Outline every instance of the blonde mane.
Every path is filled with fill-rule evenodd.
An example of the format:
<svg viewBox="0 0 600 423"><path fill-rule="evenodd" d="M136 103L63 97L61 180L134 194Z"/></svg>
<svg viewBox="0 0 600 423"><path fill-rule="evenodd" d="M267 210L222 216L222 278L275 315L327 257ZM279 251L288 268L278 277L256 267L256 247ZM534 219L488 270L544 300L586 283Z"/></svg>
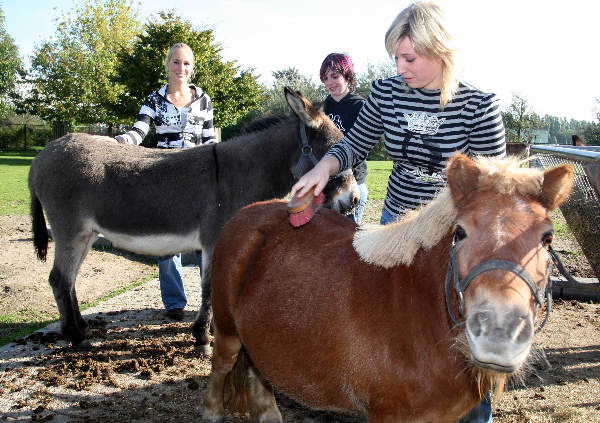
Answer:
<svg viewBox="0 0 600 423"><path fill-rule="evenodd" d="M357 230L352 244L362 260L368 263L387 268L399 265L410 265L419 248L428 250L437 244L451 229L456 219L457 211L450 189L446 187L428 204L408 213L399 221L385 226L369 225ZM480 190L492 189L503 195L521 194L527 196L540 196L544 174L541 170L521 166L532 158L521 160L514 158L501 159L484 157L477 157L475 161L479 169L480 173L474 188Z"/></svg>

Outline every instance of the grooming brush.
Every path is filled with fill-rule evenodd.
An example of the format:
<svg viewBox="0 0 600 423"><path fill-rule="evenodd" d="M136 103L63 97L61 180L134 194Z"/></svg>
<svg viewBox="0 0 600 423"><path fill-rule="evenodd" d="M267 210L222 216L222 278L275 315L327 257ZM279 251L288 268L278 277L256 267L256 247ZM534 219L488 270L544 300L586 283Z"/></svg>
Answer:
<svg viewBox="0 0 600 423"><path fill-rule="evenodd" d="M291 225L295 227L299 227L309 222L320 206L324 203L325 197L323 193L321 193L315 197L313 190L302 197L294 197L289 201L287 206Z"/></svg>

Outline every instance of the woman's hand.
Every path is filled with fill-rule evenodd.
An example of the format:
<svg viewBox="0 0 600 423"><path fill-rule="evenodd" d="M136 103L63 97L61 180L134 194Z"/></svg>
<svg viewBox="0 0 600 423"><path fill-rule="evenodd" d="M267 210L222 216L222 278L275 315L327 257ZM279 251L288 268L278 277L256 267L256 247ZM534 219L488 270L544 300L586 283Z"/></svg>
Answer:
<svg viewBox="0 0 600 423"><path fill-rule="evenodd" d="M291 191L291 197L295 196L302 197L314 188L314 195L316 196L321 193L328 181L330 176L338 172L339 168L339 161L333 156L325 156L318 162L316 166L300 178L292 188Z"/></svg>

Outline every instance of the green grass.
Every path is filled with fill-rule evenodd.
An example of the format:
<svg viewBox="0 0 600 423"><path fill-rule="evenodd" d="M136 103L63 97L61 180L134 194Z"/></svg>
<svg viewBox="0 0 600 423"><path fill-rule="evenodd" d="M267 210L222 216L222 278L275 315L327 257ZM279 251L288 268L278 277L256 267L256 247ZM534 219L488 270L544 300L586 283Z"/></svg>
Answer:
<svg viewBox="0 0 600 423"><path fill-rule="evenodd" d="M30 198L27 183L28 174L31 163L38 151L6 151L0 153L0 215L21 215L29 213Z"/></svg>
<svg viewBox="0 0 600 423"><path fill-rule="evenodd" d="M60 316L41 312L31 309L25 309L15 313L0 315L0 347L14 340L28 335L48 325L57 321ZM79 310L83 311L115 296L135 288L143 284L156 277L157 273L142 278L126 286L120 288L102 297L87 303L82 303Z"/></svg>
<svg viewBox="0 0 600 423"><path fill-rule="evenodd" d="M367 185L369 192L369 199L379 200L383 200L386 194L388 179L392 169L393 163L392 161L367 161L368 172L367 179Z"/></svg>

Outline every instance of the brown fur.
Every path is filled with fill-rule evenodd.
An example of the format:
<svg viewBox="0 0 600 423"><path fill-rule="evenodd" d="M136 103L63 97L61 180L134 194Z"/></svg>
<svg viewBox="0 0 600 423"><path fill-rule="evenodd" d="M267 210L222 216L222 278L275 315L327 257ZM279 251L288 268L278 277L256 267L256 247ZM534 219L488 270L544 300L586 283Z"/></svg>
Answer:
<svg viewBox="0 0 600 423"><path fill-rule="evenodd" d="M270 389L271 383L300 402L318 409L358 411L367 415L370 423L398 421L454 423L481 400L481 395L494 386L501 392L506 374L516 370L523 361L517 361L476 367L471 336L463 349L456 347L459 331L448 316L443 289L452 230L448 225L444 234L418 241L432 243L429 249L419 248L409 265L381 266L363 262L353 247L355 227L347 218L320 208L309 223L297 229L289 224L286 203L277 200L247 206L228 221L216 244L212 268L215 345L210 379L205 395L205 417L215 422L222 417L225 376L232 371L241 348L251 361L236 370L252 369L263 376L252 378L248 388L255 405L253 418L262 421L281 421ZM550 185L570 185L568 167L543 175L516 170L490 160L479 164L460 154L451 159L448 167L449 189L436 204L444 209L441 220L459 221L469 235L457 244L456 259L461 278L481 260L502 259L521 264L533 277L538 287L544 285L548 259L540 241L551 226L543 206L558 199L542 198L540 191L561 197L564 190ZM465 320L469 331L470 312L483 302L503 311L517 309L508 316L517 320L506 327L526 330L513 336L506 330L494 341L499 348L517 338L522 346L514 356L525 359L531 343L534 306L529 288L510 273L496 270L478 276L465 295ZM394 225L380 229L381 239L387 239L400 230ZM449 197L453 200L456 218L447 218ZM455 297L449 306L458 314ZM515 176L493 175L494 171L510 173ZM436 212L429 210L430 218L440 218ZM494 326L490 333L504 330ZM510 188L509 180L520 186ZM424 226L436 226L422 220Z"/></svg>
<svg viewBox="0 0 600 423"><path fill-rule="evenodd" d="M354 248L365 262L386 268L401 264L410 265L417 251L421 248L428 249L437 244L453 225L456 217L456 206L448 188L442 190L434 200L427 205L409 213L398 222L384 226L366 226L358 231L354 238ZM522 166L525 161L514 158L502 160L480 157L475 160L477 168L473 169L479 175L476 185L469 181L466 187L460 190L492 190L503 195L519 195L539 197L541 193L544 174L541 170ZM569 193L572 187L565 186L563 191ZM565 199L561 196L556 199L561 202Z"/></svg>

